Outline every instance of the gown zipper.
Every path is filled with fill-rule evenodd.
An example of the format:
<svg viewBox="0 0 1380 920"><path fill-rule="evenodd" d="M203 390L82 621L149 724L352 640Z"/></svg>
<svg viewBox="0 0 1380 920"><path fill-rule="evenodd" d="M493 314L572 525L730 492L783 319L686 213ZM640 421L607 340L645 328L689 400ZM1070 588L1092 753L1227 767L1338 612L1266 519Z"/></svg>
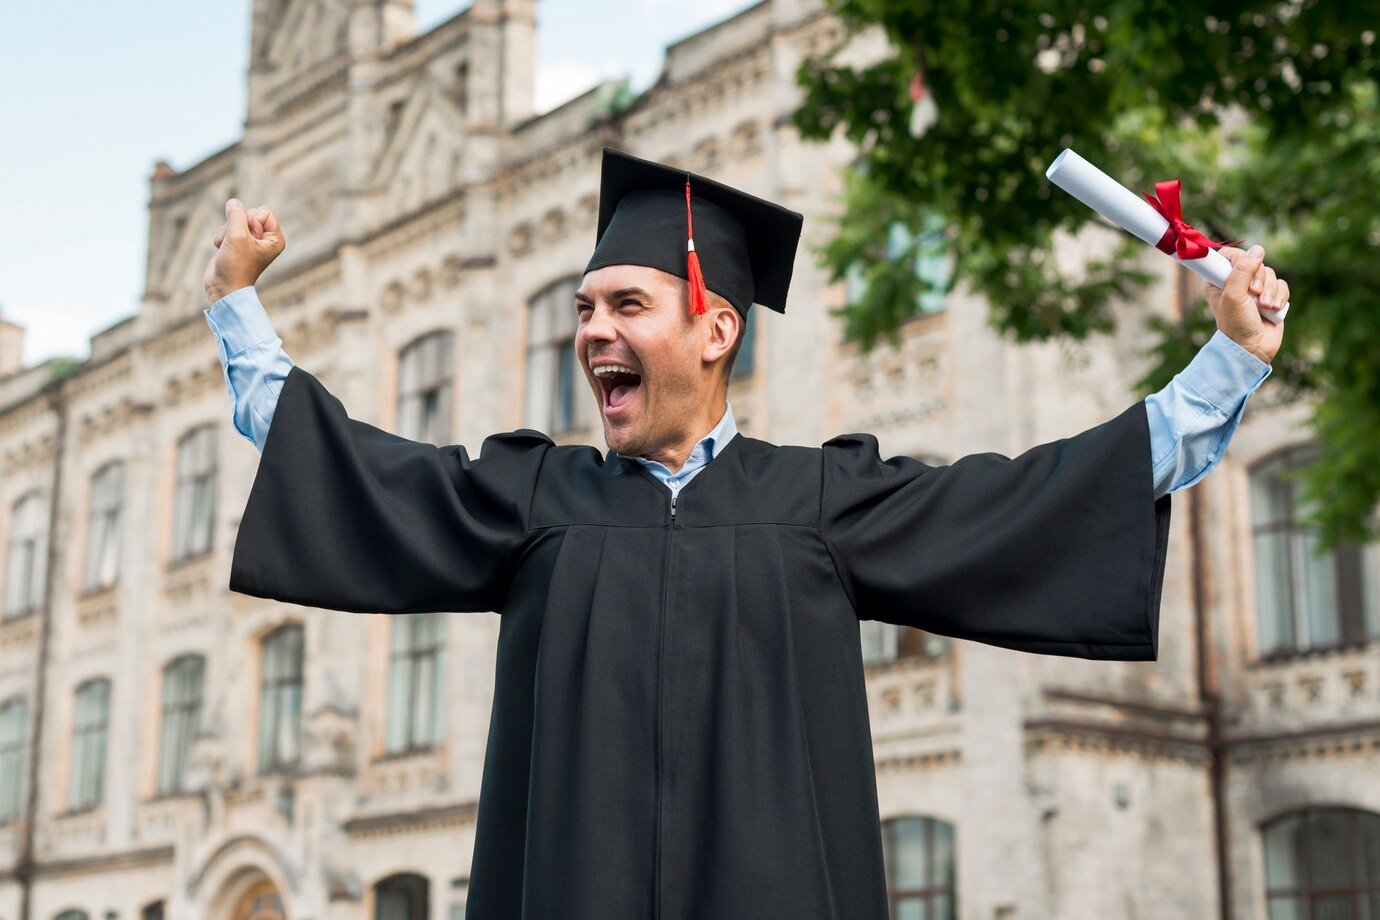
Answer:
<svg viewBox="0 0 1380 920"><path fill-rule="evenodd" d="M664 580L663 598L659 628L658 691L658 724L656 758L657 774L656 801L657 805L656 828L656 860L654 870L654 920L661 916L661 857L662 794L663 703L662 685L664 678L664 642L666 611L668 606L671 580L670 575L678 493L673 491L671 497L670 516Z"/></svg>

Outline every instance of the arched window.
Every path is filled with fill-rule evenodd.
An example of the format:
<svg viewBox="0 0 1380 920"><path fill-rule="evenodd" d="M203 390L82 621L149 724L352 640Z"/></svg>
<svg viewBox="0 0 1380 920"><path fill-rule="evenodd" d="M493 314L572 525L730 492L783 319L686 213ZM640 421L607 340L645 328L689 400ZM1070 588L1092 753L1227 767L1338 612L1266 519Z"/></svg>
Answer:
<svg viewBox="0 0 1380 920"><path fill-rule="evenodd" d="M1366 920L1380 916L1380 814L1345 807L1307 808L1275 818L1262 826L1262 841L1264 849L1268 914L1271 920L1289 920L1322 917L1338 920Z"/></svg>
<svg viewBox="0 0 1380 920"><path fill-rule="evenodd" d="M397 434L408 439L438 445L447 445L451 439L453 372L453 332L440 330L417 339L402 350L399 357L398 374Z"/></svg>
<svg viewBox="0 0 1380 920"><path fill-rule="evenodd" d="M385 878L375 886L375 901L374 920L428 920L429 883L424 876L411 873L402 873Z"/></svg>
<svg viewBox="0 0 1380 920"><path fill-rule="evenodd" d="M926 920L956 920L954 826L948 822L924 816L902 816L882 822L884 857L891 917L900 920L919 918Z"/></svg>
<svg viewBox="0 0 1380 920"><path fill-rule="evenodd" d="M299 755L300 719L303 682L303 650L304 632L301 624L288 624L275 629L262 640L260 660L260 684L258 742L258 768L261 773L296 764Z"/></svg>
<svg viewBox="0 0 1380 920"><path fill-rule="evenodd" d="M157 789L161 795L184 789L188 753L198 731L202 701L205 658L198 655L184 655L170 662L163 670Z"/></svg>
<svg viewBox="0 0 1380 920"><path fill-rule="evenodd" d="M545 287L529 302L526 372L526 425L550 434L591 426L594 421L594 394L576 358L574 340L578 319L573 295L580 282L580 277L570 276Z"/></svg>
<svg viewBox="0 0 1380 920"><path fill-rule="evenodd" d="M84 590L91 592L114 584L118 578L120 543L120 514L123 500L125 467L122 462L114 461L103 466L92 477L91 494L86 545L87 551L84 578Z"/></svg>
<svg viewBox="0 0 1380 920"><path fill-rule="evenodd" d="M0 822L16 821L20 814L21 789L24 772L28 708L26 699L17 696L0 705Z"/></svg>
<svg viewBox="0 0 1380 920"><path fill-rule="evenodd" d="M1301 484L1294 481L1294 472L1311 461L1317 446L1305 445L1275 454L1250 470L1250 490L1259 651L1263 657L1360 643L1380 635L1380 544L1363 548L1346 541L1320 557L1313 554L1319 541L1313 529L1300 523L1311 511L1301 497Z"/></svg>
<svg viewBox="0 0 1380 920"><path fill-rule="evenodd" d="M4 588L4 617L15 616L33 612L43 601L47 559L47 503L41 492L34 490L21 497L12 508L8 555Z"/></svg>
<svg viewBox="0 0 1380 920"><path fill-rule="evenodd" d="M165 914L165 901L161 899L149 903L142 908L140 915L140 920L164 920Z"/></svg>
<svg viewBox="0 0 1380 920"><path fill-rule="evenodd" d="M192 430L179 439L176 451L176 473L172 561L176 562L210 551L215 511L217 424L206 424Z"/></svg>
<svg viewBox="0 0 1380 920"><path fill-rule="evenodd" d="M431 613L393 617L390 622L390 654L388 695L386 721L386 748L391 753L430 748L441 741L444 682L444 650L446 618L444 614Z"/></svg>
<svg viewBox="0 0 1380 920"><path fill-rule="evenodd" d="M111 682L103 677L84 681L76 690L73 729L71 767L69 778L69 807L73 810L91 808L100 804L103 796L103 778L107 744Z"/></svg>
<svg viewBox="0 0 1380 920"><path fill-rule="evenodd" d="M55 916L54 920L88 920L88 914L84 911L73 909L69 909L60 913Z"/></svg>

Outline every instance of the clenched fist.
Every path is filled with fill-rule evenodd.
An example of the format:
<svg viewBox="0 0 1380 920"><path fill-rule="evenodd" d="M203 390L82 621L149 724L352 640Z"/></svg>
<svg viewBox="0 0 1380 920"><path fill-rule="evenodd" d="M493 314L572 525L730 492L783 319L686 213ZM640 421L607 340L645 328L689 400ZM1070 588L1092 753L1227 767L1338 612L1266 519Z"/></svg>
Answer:
<svg viewBox="0 0 1380 920"><path fill-rule="evenodd" d="M208 303L213 303L232 291L255 284L260 275L285 247L285 238L275 215L267 205L247 211L239 199L231 198L226 201L226 223L214 234L213 245L216 249L203 277L203 284Z"/></svg>
<svg viewBox="0 0 1380 920"><path fill-rule="evenodd" d="M1283 324L1264 320L1249 295L1254 295L1263 307L1280 307L1289 302L1288 282L1276 277L1275 271L1264 264L1264 248L1257 245L1248 250L1223 245L1218 251L1232 263L1233 268L1223 288L1204 281L1204 292L1220 330L1238 344L1269 365L1282 344Z"/></svg>

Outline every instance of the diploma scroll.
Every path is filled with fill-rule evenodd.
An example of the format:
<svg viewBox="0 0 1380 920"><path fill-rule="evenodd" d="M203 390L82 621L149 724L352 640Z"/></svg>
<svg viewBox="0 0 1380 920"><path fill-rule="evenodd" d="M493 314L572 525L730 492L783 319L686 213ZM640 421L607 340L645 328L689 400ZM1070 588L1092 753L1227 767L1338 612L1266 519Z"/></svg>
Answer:
<svg viewBox="0 0 1380 920"><path fill-rule="evenodd" d="M1171 223L1146 200L1136 195L1071 149L1065 148L1047 168L1046 175L1052 182L1095 211L1150 245L1159 247ZM1231 262L1214 249L1210 248L1200 258L1181 258L1175 253L1175 260L1220 288L1224 286L1232 270ZM1261 317L1277 324L1284 319L1290 304L1274 309L1260 306L1256 296L1248 294L1256 303Z"/></svg>

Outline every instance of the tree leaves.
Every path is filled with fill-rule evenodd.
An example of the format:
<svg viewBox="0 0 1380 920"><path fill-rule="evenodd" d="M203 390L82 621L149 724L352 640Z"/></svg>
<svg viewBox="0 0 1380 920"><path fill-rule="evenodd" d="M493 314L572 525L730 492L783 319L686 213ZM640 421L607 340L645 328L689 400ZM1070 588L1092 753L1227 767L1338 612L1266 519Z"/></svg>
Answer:
<svg viewBox="0 0 1380 920"><path fill-rule="evenodd" d="M863 292L842 310L845 338L869 350L911 316L924 284L914 270L914 252L891 253L876 244L896 222L916 231L927 212L945 214L954 258L954 285L966 284L990 303L990 324L1019 342L1107 334L1115 329L1114 303L1134 303L1154 276L1135 268L1145 246L1127 237L1073 270L1061 271L1051 256L1056 233L1076 233L1095 219L1084 205L1050 187L1043 170L1063 146L1073 147L1133 189L1149 189L1157 179L1182 178L1188 221L1214 239L1246 239L1266 246L1268 262L1290 283L1292 307L1270 386L1290 398L1309 397L1318 406L1309 424L1321 450L1305 474L1324 551L1342 537L1360 541L1379 537L1374 511L1380 491L1380 309L1373 308L1380 279L1380 139L1377 124L1375 30L1380 8L1374 0L1346 4L1301 0L1215 3L1211 14L1170 0L1117 0L1092 7L1072 0L951 1L829 0L851 34L879 25L896 52L861 68L839 64L836 50L802 62L796 75L805 95L793 121L804 137L823 141L840 133L860 148L835 239L818 254L836 281L852 272L866 281ZM1154 367L1137 385L1145 395L1164 386L1216 328L1195 278L1195 297L1178 324L1148 316ZM926 84L939 106L939 121L918 139L908 134L909 83L923 55Z"/></svg>

